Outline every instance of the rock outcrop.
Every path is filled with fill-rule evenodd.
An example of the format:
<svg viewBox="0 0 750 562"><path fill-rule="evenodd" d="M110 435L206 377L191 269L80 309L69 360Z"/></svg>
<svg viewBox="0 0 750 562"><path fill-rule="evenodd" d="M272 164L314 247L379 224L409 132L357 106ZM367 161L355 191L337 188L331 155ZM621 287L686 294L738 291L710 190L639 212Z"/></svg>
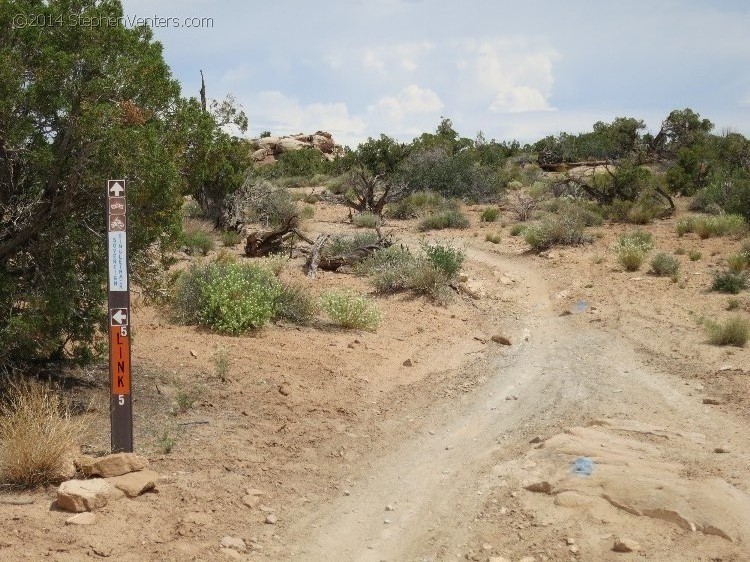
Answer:
<svg viewBox="0 0 750 562"><path fill-rule="evenodd" d="M261 164L273 164L281 154L298 150L309 149L317 150L328 160L333 160L344 153L341 145L336 144L331 134L323 131L319 131L310 135L301 134L282 136L273 136L251 139L252 155L255 162Z"/></svg>

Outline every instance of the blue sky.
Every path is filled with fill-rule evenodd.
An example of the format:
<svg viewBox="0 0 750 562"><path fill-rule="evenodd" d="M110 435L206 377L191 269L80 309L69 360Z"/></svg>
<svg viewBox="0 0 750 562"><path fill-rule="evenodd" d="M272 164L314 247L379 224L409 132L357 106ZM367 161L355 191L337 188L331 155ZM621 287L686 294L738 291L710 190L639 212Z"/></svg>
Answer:
<svg viewBox="0 0 750 562"><path fill-rule="evenodd" d="M750 135L750 3L739 1L555 1L551 0L501 1L360 0L316 2L289 0L266 2L184 0L122 0L128 17L213 18L213 27L196 29L164 27L153 30L185 95L197 95L203 68L210 99L234 95L248 116L250 137L266 130L279 134L328 130L341 143L352 145L382 133L407 141L424 131L433 131L442 116L450 117L460 134L473 138L480 129L488 139L530 141L552 133L589 131L594 122L621 116L641 117L654 132L671 109L689 107L715 122L718 131L728 128Z"/></svg>

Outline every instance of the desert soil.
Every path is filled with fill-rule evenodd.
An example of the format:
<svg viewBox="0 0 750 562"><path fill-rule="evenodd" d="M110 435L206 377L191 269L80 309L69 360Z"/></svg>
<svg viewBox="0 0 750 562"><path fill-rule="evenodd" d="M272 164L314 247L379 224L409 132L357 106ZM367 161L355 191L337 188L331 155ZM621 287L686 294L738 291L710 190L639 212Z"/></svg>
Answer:
<svg viewBox="0 0 750 562"><path fill-rule="evenodd" d="M0 494L0 560L301 560L305 561L570 560L750 560L750 408L750 349L711 347L697 321L702 317L721 319L750 312L748 293L740 295L739 310L727 312L728 296L708 291L712 271L741 244L737 239L677 238L673 218L645 227L654 235L657 251L700 250L703 258L694 262L681 254L682 281L622 271L610 250L618 235L634 226L619 225L594 228L594 244L535 255L498 223L480 224L481 207L470 207L471 229L417 235L414 221L391 221L384 229L413 248L423 239L450 241L467 249L464 289L445 308L406 294L375 297L385 316L378 333L340 331L329 326L273 325L253 335L233 338L171 323L164 313L135 296L133 348L136 448L161 475L156 492L97 509L91 526L65 525L68 515L54 507L55 488ZM82 449L91 455L108 452L107 376L104 365L74 371L76 400L90 404L95 430ZM350 274L321 272L315 280L306 279L296 259L281 274L317 292L343 284L370 293L367 282ZM343 208L320 203L305 229L311 233L352 231ZM246 550L219 547L226 536L244 540ZM228 374L217 372L215 359L223 353L229 360ZM631 554L612 551L616 540L636 548ZM502 232L500 244L484 241L486 232ZM499 334L511 340L509 346L492 341Z"/></svg>

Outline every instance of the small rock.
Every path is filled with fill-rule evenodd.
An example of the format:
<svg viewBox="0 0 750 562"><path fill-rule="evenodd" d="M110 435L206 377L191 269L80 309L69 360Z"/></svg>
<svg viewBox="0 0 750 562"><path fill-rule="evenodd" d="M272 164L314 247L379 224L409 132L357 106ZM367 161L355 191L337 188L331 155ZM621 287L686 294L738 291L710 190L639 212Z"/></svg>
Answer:
<svg viewBox="0 0 750 562"><path fill-rule="evenodd" d="M579 552L579 547L575 545L571 545L570 547L569 545L569 551L573 554L578 554Z"/></svg>
<svg viewBox="0 0 750 562"><path fill-rule="evenodd" d="M566 538L566 544L569 546L575 545L575 539L571 538Z"/></svg>
<svg viewBox="0 0 750 562"><path fill-rule="evenodd" d="M230 549L240 552L245 552L247 548L245 543L243 539L229 536L224 536L220 542L220 547Z"/></svg>
<svg viewBox="0 0 750 562"><path fill-rule="evenodd" d="M468 282L469 278L467 275L460 275L458 280L460 281L458 282L464 283Z"/></svg>
<svg viewBox="0 0 750 562"><path fill-rule="evenodd" d="M355 349L355 344L351 342L346 346L350 349Z"/></svg>
<svg viewBox="0 0 750 562"><path fill-rule="evenodd" d="M131 498L136 497L149 490L154 489L158 480L159 476L155 471L149 470L141 470L143 471L134 472L114 477L108 478L106 481L124 493L127 497Z"/></svg>
<svg viewBox="0 0 750 562"><path fill-rule="evenodd" d="M514 400L518 400L518 397L514 395L509 395L505 397L505 400L509 401Z"/></svg>
<svg viewBox="0 0 750 562"><path fill-rule="evenodd" d="M387 525L391 523L390 519L384 519L383 523Z"/></svg>
<svg viewBox="0 0 750 562"><path fill-rule="evenodd" d="M621 552L625 553L630 552L636 552L641 549L640 545L635 541L631 539L625 538L620 538L615 540L613 545L612 550L616 552Z"/></svg>
<svg viewBox="0 0 750 562"><path fill-rule="evenodd" d="M96 517L93 513L89 512L83 512L66 519L65 524L68 525L89 525L95 522Z"/></svg>
<svg viewBox="0 0 750 562"><path fill-rule="evenodd" d="M264 494L266 493L261 490L254 488L246 488L245 493L248 495L259 496L266 495Z"/></svg>
<svg viewBox="0 0 750 562"><path fill-rule="evenodd" d="M724 446L720 446L713 449L714 453L725 454L723 453L728 453L730 452L729 448Z"/></svg>
<svg viewBox="0 0 750 562"><path fill-rule="evenodd" d="M67 511L76 512L92 511L105 506L110 499L115 499L122 496L122 493L114 488L104 480L99 478L87 480L70 480L62 483L58 489L57 494L57 504L59 508Z"/></svg>
<svg viewBox="0 0 750 562"><path fill-rule="evenodd" d="M34 503L34 499L30 497L22 496L16 497L0 497L0 504L15 505L19 506L22 505L30 505Z"/></svg>
<svg viewBox="0 0 750 562"><path fill-rule="evenodd" d="M505 336L498 334L491 336L491 340L496 343L507 346L511 346L511 341Z"/></svg>
<svg viewBox="0 0 750 562"><path fill-rule="evenodd" d="M348 490L344 490L343 495L346 496L350 496L350 492Z"/></svg>
<svg viewBox="0 0 750 562"><path fill-rule="evenodd" d="M289 395L291 391L291 388L289 384L285 383L284 383L280 385L278 389L279 393L285 396Z"/></svg>
<svg viewBox="0 0 750 562"><path fill-rule="evenodd" d="M388 504L385 509L385 511L391 512L395 511L394 505Z"/></svg>
<svg viewBox="0 0 750 562"><path fill-rule="evenodd" d="M483 543L482 546L482 550L487 551L491 551L493 547L492 546L490 543Z"/></svg>
<svg viewBox="0 0 750 562"><path fill-rule="evenodd" d="M119 476L133 472L142 470L148 466L148 461L144 458L133 453L117 453L98 458L88 457L82 457L76 460L75 464L84 475L88 477L94 476L109 477Z"/></svg>
<svg viewBox="0 0 750 562"><path fill-rule="evenodd" d="M248 494L242 497L243 504L252 509L259 505L260 499L258 496Z"/></svg>
<svg viewBox="0 0 750 562"><path fill-rule="evenodd" d="M535 444L543 442L543 438L540 437L540 436L536 436L530 440L530 441L531 444Z"/></svg>
<svg viewBox="0 0 750 562"><path fill-rule="evenodd" d="M271 513L266 516L265 521L266 524L274 525L278 522L278 518L275 514Z"/></svg>
<svg viewBox="0 0 750 562"><path fill-rule="evenodd" d="M403 366L408 367L412 367L413 365L413 361L412 363L411 359L408 359L403 362Z"/></svg>
<svg viewBox="0 0 750 562"><path fill-rule="evenodd" d="M541 481L525 486L525 489L532 492L550 494L553 489L552 485L546 481Z"/></svg>
<svg viewBox="0 0 750 562"><path fill-rule="evenodd" d="M198 356L197 352L194 350L190 350L190 354L192 357L197 358Z"/></svg>
<svg viewBox="0 0 750 562"><path fill-rule="evenodd" d="M713 405L720 405L723 403L720 399L714 398L703 398L702 402L704 403L702 404Z"/></svg>

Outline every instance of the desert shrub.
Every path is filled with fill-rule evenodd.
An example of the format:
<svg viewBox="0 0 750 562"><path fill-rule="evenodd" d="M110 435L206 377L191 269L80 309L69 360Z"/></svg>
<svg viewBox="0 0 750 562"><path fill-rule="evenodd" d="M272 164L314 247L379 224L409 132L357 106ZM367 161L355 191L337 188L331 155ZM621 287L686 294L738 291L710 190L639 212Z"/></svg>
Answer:
<svg viewBox="0 0 750 562"><path fill-rule="evenodd" d="M242 235L238 232L233 230L229 230L223 232L221 236L222 243L225 247L229 247L234 246L238 244L242 241Z"/></svg>
<svg viewBox="0 0 750 562"><path fill-rule="evenodd" d="M207 255L214 247L214 241L208 233L202 231L186 232L183 236L186 253L193 255Z"/></svg>
<svg viewBox="0 0 750 562"><path fill-rule="evenodd" d="M585 223L577 213L571 213L561 212L560 214L548 216L540 222L529 226L523 232L524 239L534 251L541 251L557 245L578 245L591 242L591 238L585 235Z"/></svg>
<svg viewBox="0 0 750 562"><path fill-rule="evenodd" d="M741 253L736 253L738 254L733 254L727 257L727 265L730 271L737 273L741 272L748 266L748 262L745 256Z"/></svg>
<svg viewBox="0 0 750 562"><path fill-rule="evenodd" d="M498 244L501 242L502 238L501 234L496 232L494 233L487 233L485 237L486 241L494 244Z"/></svg>
<svg viewBox="0 0 750 562"><path fill-rule="evenodd" d="M515 224L510 227L509 234L512 236L522 236L528 227L527 225L519 224Z"/></svg>
<svg viewBox="0 0 750 562"><path fill-rule="evenodd" d="M743 256L746 262L750 265L750 240L746 240L743 244L739 252L739 254Z"/></svg>
<svg viewBox="0 0 750 562"><path fill-rule="evenodd" d="M447 276L445 272L436 267L427 260L418 260L415 266L410 273L410 289L419 294L425 295L429 297L436 303L442 305L447 303L450 299L452 295L450 284L451 279Z"/></svg>
<svg viewBox="0 0 750 562"><path fill-rule="evenodd" d="M182 206L182 216L185 218L203 218L204 214L200 204L191 197L186 199Z"/></svg>
<svg viewBox="0 0 750 562"><path fill-rule="evenodd" d="M692 261L697 261L701 259L702 255L703 254L699 251L695 250L691 250L688 255L689 259Z"/></svg>
<svg viewBox="0 0 750 562"><path fill-rule="evenodd" d="M284 284L276 300L276 317L300 325L309 325L314 322L318 309L318 302L312 297L307 289L300 285L290 284Z"/></svg>
<svg viewBox="0 0 750 562"><path fill-rule="evenodd" d="M270 254L261 258L255 258L253 262L256 266L265 269L276 277L279 277L284 268L288 264L289 259L286 255L279 253L275 254Z"/></svg>
<svg viewBox="0 0 750 562"><path fill-rule="evenodd" d="M202 325L222 333L237 335L251 329L260 328L272 318L276 311L276 300L281 292L281 285L269 268L255 264L239 263L222 263L212 262L192 266L178 277L172 304L176 319L186 323Z"/></svg>
<svg viewBox="0 0 750 562"><path fill-rule="evenodd" d="M675 249L674 254L677 255L685 255L687 254L687 250L686 249L682 247L679 247Z"/></svg>
<svg viewBox="0 0 750 562"><path fill-rule="evenodd" d="M382 316L376 305L364 295L360 295L348 290L325 291L321 296L320 303L322 309L336 325L346 329L361 329L369 331L376 331L382 320Z"/></svg>
<svg viewBox="0 0 750 562"><path fill-rule="evenodd" d="M336 195L343 195L348 190L347 179L347 174L342 174L342 175L331 178L325 183L327 190Z"/></svg>
<svg viewBox="0 0 750 562"><path fill-rule="evenodd" d="M679 261L673 256L664 252L661 252L654 256L651 262L651 267L654 273L659 276L668 276L673 277L677 275L680 265Z"/></svg>
<svg viewBox="0 0 750 562"><path fill-rule="evenodd" d="M454 278L460 270L466 255L463 251L448 245L437 243L433 245L427 244L422 244L422 250L430 263L436 268L446 274L449 279Z"/></svg>
<svg viewBox="0 0 750 562"><path fill-rule="evenodd" d="M353 217L352 221L354 225L358 228L375 228L379 223L379 217L375 214L371 212L367 211L358 214Z"/></svg>
<svg viewBox="0 0 750 562"><path fill-rule="evenodd" d="M627 271L635 271L640 268L646 256L653 248L653 238L651 234L643 231L638 230L633 232L621 235L615 248L618 261Z"/></svg>
<svg viewBox="0 0 750 562"><path fill-rule="evenodd" d="M744 347L750 336L750 321L746 320L739 316L735 316L722 323L706 320L704 324L708 337L709 343L720 346L730 345L738 347Z"/></svg>
<svg viewBox="0 0 750 562"><path fill-rule="evenodd" d="M418 191L408 195L399 201L388 204L388 213L390 217L397 219L408 219L415 218L454 206L456 205L438 194L430 191Z"/></svg>
<svg viewBox="0 0 750 562"><path fill-rule="evenodd" d="M19 380L6 383L0 404L0 487L31 488L58 482L71 476L74 457L80 452L77 443L85 438L88 427L84 417L73 417L69 406L58 389L30 380Z"/></svg>
<svg viewBox="0 0 750 562"><path fill-rule="evenodd" d="M741 303L740 299L736 298L733 297L728 299L726 310L731 311L736 310L740 307Z"/></svg>
<svg viewBox="0 0 750 562"><path fill-rule="evenodd" d="M319 195L314 192L313 192L303 196L303 201L308 204L311 205L317 204L320 200L320 195Z"/></svg>
<svg viewBox="0 0 750 562"><path fill-rule="evenodd" d="M463 229L468 228L470 224L468 219L459 209L447 209L427 216L422 219L419 224L419 230L423 231L434 230L438 230L450 228Z"/></svg>
<svg viewBox="0 0 750 562"><path fill-rule="evenodd" d="M364 232L351 235L341 235L333 237L328 243L323 246L321 254L325 256L336 256L345 255L358 248L375 244L378 240L378 234L371 232Z"/></svg>
<svg viewBox="0 0 750 562"><path fill-rule="evenodd" d="M724 270L726 271L715 273L712 285L712 290L719 292L731 294L737 294L742 290L748 288L748 276L744 273L740 273L729 270Z"/></svg>
<svg viewBox="0 0 750 562"><path fill-rule="evenodd" d="M275 226L280 225L297 216L299 211L291 194L285 187L281 187L265 180L249 177L242 187L227 198L226 203L225 224L231 225L236 223L255 222Z"/></svg>
<svg viewBox="0 0 750 562"><path fill-rule="evenodd" d="M480 218L481 222L495 222L498 218L500 213L498 208L490 207L492 208L487 208L482 211Z"/></svg>
<svg viewBox="0 0 750 562"><path fill-rule="evenodd" d="M676 229L679 236L689 232L695 232L700 238L704 239L712 237L723 236L740 235L747 231L747 225L744 218L740 215L718 215L716 216L694 216L686 217L677 222Z"/></svg>
<svg viewBox="0 0 750 562"><path fill-rule="evenodd" d="M305 219L312 219L315 215L315 208L310 205L306 205L301 209L300 214L300 218Z"/></svg>

